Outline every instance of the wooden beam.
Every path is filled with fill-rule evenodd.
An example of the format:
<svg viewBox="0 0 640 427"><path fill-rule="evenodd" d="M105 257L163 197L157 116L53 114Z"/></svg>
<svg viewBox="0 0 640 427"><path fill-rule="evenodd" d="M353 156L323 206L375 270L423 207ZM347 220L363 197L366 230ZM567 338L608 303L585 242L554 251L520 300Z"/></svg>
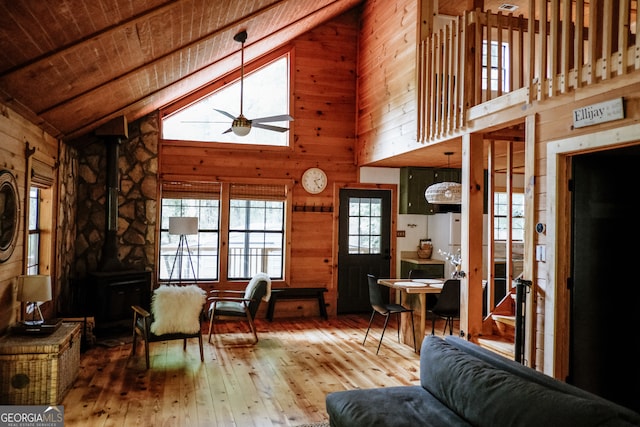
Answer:
<svg viewBox="0 0 640 427"><path fill-rule="evenodd" d="M100 136L111 136L120 137L126 139L128 138L128 125L127 120L125 116L120 116L113 119L102 125L95 130L95 135Z"/></svg>
<svg viewBox="0 0 640 427"><path fill-rule="evenodd" d="M482 334L482 300L483 296L482 279L482 262L483 256L482 252L483 216L484 158L483 160L484 142L482 134L465 134L462 138L462 187L461 244L462 268L466 275L461 281L461 296L460 329L467 339L473 340Z"/></svg>

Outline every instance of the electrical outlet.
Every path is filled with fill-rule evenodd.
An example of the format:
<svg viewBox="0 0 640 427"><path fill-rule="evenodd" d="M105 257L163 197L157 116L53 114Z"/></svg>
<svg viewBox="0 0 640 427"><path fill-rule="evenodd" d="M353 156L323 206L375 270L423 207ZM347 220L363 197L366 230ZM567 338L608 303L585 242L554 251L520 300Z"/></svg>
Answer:
<svg viewBox="0 0 640 427"><path fill-rule="evenodd" d="M406 231L404 230L397 230L397 237L406 237Z"/></svg>

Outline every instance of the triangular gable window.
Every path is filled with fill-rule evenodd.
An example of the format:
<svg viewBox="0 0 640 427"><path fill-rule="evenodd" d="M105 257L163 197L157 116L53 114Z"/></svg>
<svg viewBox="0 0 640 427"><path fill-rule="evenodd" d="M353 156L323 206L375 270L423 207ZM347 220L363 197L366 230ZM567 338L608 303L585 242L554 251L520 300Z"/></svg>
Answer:
<svg viewBox="0 0 640 427"><path fill-rule="evenodd" d="M232 119L216 111L223 110L236 117L240 114L240 80L238 71L238 79L221 87L184 107L173 105L163 111L162 128L164 140L200 141L258 145L288 146L291 131L279 132L252 127L249 134L242 137L226 131L231 127ZM243 106L243 115L249 120L257 118L289 114L290 87L289 53L261 67L249 72L245 66ZM292 122L270 122L267 124L291 129Z"/></svg>

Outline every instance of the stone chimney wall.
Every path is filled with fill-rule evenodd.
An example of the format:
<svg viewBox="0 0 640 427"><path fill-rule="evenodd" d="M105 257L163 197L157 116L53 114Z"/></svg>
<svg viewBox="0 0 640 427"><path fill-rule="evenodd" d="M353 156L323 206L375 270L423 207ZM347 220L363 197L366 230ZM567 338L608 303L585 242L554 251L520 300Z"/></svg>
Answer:
<svg viewBox="0 0 640 427"><path fill-rule="evenodd" d="M158 144L159 132L158 117L155 113L129 124L129 139L120 143L118 164L120 177L119 184L118 211L118 260L127 268L133 270L149 270L155 273L154 254L155 249L158 194ZM106 184L106 146L97 140L79 151L78 168L77 232L75 250L75 268L78 278L85 278L89 272L98 271L105 236L107 191Z"/></svg>

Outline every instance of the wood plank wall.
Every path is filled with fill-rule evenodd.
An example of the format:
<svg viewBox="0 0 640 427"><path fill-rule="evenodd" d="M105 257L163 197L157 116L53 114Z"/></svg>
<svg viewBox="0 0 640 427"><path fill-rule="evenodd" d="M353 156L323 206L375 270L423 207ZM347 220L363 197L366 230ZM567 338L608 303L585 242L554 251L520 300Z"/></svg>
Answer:
<svg viewBox="0 0 640 427"><path fill-rule="evenodd" d="M359 43L358 84L358 159L379 159L415 149L416 140L416 70L418 26L418 8L415 0L400 0L396 2L366 2L363 9ZM376 153L367 152L376 149Z"/></svg>
<svg viewBox="0 0 640 427"><path fill-rule="evenodd" d="M178 176L182 179L221 179L289 180L293 182L292 207L325 206L325 212L308 212L292 209L291 246L291 269L286 285L298 287L323 285L329 288L327 296L329 314L335 314L337 292L334 286L333 265L336 261L332 258L333 216L337 214L337 207L333 206L335 183L352 183L358 181L354 153L356 105L356 67L358 27L358 11L352 11L304 34L292 42L294 52L293 99L293 146L289 149L266 150L236 149L232 146L221 147L204 144L161 143L159 169L162 177ZM311 195L305 192L299 182L304 171L310 167L321 167L328 175L328 187L318 195ZM278 316L316 314L317 302L283 302L278 304Z"/></svg>
<svg viewBox="0 0 640 427"><path fill-rule="evenodd" d="M27 168L27 161L25 151L27 142L30 148L35 148L34 157L49 165L54 164L57 156L57 141L7 107L0 106L0 170L8 170L15 176L18 189L20 210L19 214L20 218L18 238L16 246L10 258L5 262L0 264L0 335L5 332L10 324L20 319L20 304L15 302L15 289L16 277L24 273L25 225L25 204L28 199L25 188L26 184L25 176ZM42 307L45 316L51 312L53 303L46 303ZM54 287L54 296L56 293L56 281L52 275L52 283ZM56 256L55 250L51 257L54 261ZM55 274L54 271L42 274Z"/></svg>

